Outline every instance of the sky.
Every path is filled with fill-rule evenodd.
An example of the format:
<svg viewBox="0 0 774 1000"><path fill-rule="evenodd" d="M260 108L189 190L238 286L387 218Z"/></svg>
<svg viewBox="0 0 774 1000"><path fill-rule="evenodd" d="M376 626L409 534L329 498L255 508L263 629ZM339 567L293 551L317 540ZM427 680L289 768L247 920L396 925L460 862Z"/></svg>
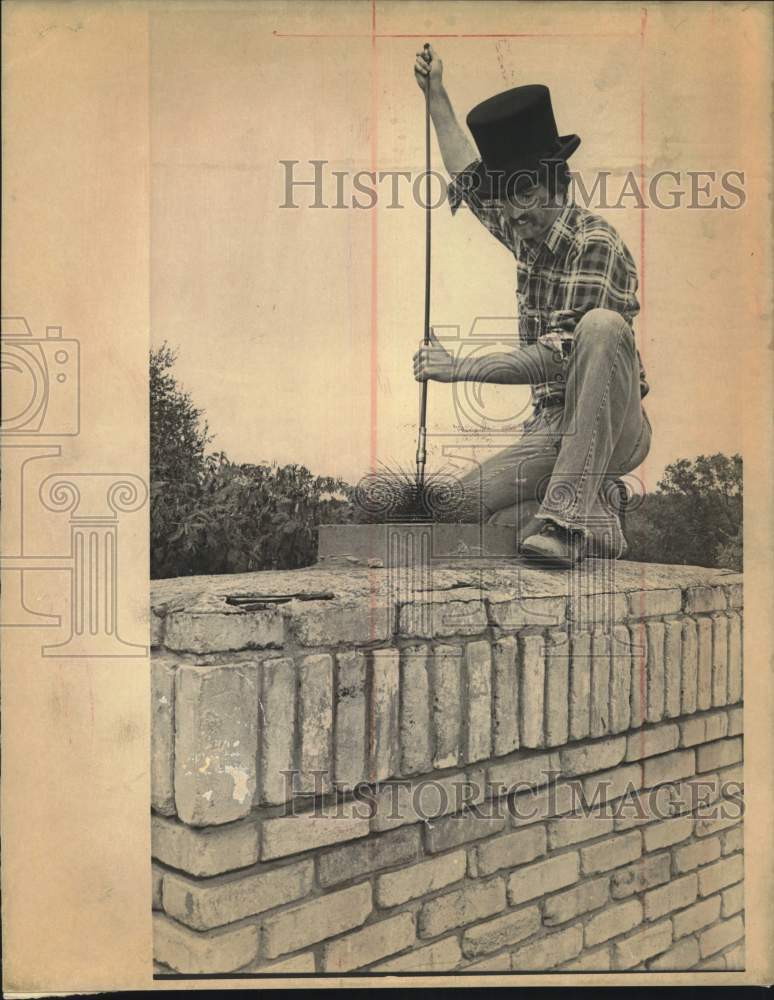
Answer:
<svg viewBox="0 0 774 1000"><path fill-rule="evenodd" d="M239 462L301 462L314 472L357 480L375 461L413 467L419 397L410 362L422 333L424 299L424 211L410 199L392 209L389 182L381 184L375 209L353 208L351 176L361 170L421 172L424 160L424 100L413 79L414 52L428 39L443 60L446 84L460 120L475 103L509 87L541 81L549 86L560 133L579 133L583 142L570 163L589 187L597 170L610 171L609 188L618 198L627 173L684 172L666 184L686 191L681 208L638 207L633 197L600 212L619 230L640 268L642 309L635 332L652 391L644 402L654 429L652 450L637 475L652 490L668 461L743 448L744 392L741 374L746 326L764 311L755 298L749 247L756 221L748 203L737 210L689 208L690 171L745 170L750 184L761 167L739 158L756 113L745 93L745 46L723 23L734 12L710 5L658 5L642 21L639 4L607 4L603 21L597 4L372 4L361 2L289 5L264 3L157 13L151 20L151 312L153 345L166 341L178 350L176 376L207 416L215 447ZM444 204L433 211L432 322L444 335L507 349L516 330L514 259L464 210L453 218ZM430 466L480 457L510 442L528 411L529 390L517 387L453 387L431 382L429 393ZM296 178L312 178L311 160L323 160L325 208L313 208L310 188L293 193L298 208L285 207L285 160L298 160ZM336 208L335 171L344 171L344 207ZM433 141L433 167L443 169Z"/></svg>

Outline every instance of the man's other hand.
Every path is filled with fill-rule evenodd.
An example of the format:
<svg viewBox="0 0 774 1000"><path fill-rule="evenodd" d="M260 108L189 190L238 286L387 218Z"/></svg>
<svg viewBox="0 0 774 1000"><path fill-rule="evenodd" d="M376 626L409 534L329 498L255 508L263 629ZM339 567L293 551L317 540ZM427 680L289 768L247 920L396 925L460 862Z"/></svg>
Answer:
<svg viewBox="0 0 774 1000"><path fill-rule="evenodd" d="M426 345L422 342L419 349L415 354L413 360L414 376L417 381L433 380L443 382L454 382L454 358L440 343L431 329L430 336L430 344Z"/></svg>
<svg viewBox="0 0 774 1000"><path fill-rule="evenodd" d="M423 92L427 92L428 86L433 90L440 88L442 84L443 63L434 49L430 46L429 50L424 50L417 52L414 70L415 77L420 88Z"/></svg>

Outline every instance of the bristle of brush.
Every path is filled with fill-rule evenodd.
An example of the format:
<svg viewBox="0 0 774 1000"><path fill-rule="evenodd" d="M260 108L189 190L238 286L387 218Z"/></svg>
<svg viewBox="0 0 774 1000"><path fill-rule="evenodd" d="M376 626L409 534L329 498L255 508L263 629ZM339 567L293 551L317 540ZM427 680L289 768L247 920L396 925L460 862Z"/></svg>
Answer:
<svg viewBox="0 0 774 1000"><path fill-rule="evenodd" d="M372 523L478 521L480 516L480 498L478 492L466 488L459 479L443 473L428 473L420 484L414 472L399 466L393 468L382 465L380 470L362 478L356 490L355 499L364 520Z"/></svg>

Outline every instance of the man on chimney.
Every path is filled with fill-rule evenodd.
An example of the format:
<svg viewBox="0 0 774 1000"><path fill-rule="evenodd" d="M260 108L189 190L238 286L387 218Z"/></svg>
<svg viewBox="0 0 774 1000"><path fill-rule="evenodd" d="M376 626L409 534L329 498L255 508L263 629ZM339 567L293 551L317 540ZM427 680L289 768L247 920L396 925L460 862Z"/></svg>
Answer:
<svg viewBox="0 0 774 1000"><path fill-rule="evenodd" d="M519 347L509 353L463 358L454 357L435 337L414 356L416 380L474 381L531 386L534 411L519 440L490 458L462 480L467 490L477 490L487 523L511 524L518 533L520 553L547 566L572 566L586 556L621 558L627 548L616 507L620 476L639 466L650 449L651 427L640 401L649 390L631 326L639 308L637 271L631 254L614 227L601 217L571 203L567 160L580 144L578 135L558 135L548 88L542 85L519 86L476 105L465 119L478 148L478 156L458 122L444 86L442 60L430 46L417 55L413 73L427 100L445 166L452 178L448 195L453 214L463 200L491 234L515 257Z"/></svg>

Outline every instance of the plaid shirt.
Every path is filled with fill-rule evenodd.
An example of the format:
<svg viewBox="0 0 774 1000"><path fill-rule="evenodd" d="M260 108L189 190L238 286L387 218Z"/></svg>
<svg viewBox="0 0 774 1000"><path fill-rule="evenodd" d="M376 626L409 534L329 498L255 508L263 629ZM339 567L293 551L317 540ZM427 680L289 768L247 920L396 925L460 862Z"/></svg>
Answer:
<svg viewBox="0 0 774 1000"><path fill-rule="evenodd" d="M517 269L517 295L520 344L528 345L540 342L567 355L571 349L576 325L585 312L595 308L604 308L619 313L631 327L640 307L636 295L638 284L636 268L630 252L614 228L601 217L569 203L565 205L541 244L533 246L514 237L498 202L479 199L472 181L472 172L480 161L475 161L452 180L448 190L449 204L454 215L463 199L479 220L515 256ZM564 386L560 381L532 384L533 401L536 406L564 400ZM641 398L646 395L649 388L638 351Z"/></svg>

